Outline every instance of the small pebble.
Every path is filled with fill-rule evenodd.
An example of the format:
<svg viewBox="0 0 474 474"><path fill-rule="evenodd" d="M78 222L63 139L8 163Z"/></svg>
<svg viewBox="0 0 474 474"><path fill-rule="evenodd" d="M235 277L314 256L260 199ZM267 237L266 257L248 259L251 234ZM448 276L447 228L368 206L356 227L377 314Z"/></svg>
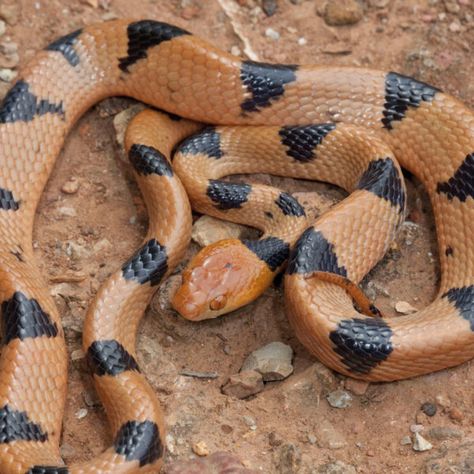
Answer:
<svg viewBox="0 0 474 474"><path fill-rule="evenodd" d="M71 360L74 361L80 360L85 358L85 354L83 350L82 349L78 349L71 352Z"/></svg>
<svg viewBox="0 0 474 474"><path fill-rule="evenodd" d="M275 30L271 28L267 28L265 31L265 36L273 40L279 40L280 36L280 33Z"/></svg>
<svg viewBox="0 0 474 474"><path fill-rule="evenodd" d="M77 215L75 208L66 206L61 206L63 207L58 208L58 211L59 215L66 217L76 217Z"/></svg>
<svg viewBox="0 0 474 474"><path fill-rule="evenodd" d="M337 390L329 393L326 397L330 405L335 408L341 408L339 409L350 407L352 404L352 399L351 395L347 392L343 390Z"/></svg>
<svg viewBox="0 0 474 474"><path fill-rule="evenodd" d="M6 29L6 23L2 20L0 20L0 36L1 36L5 33Z"/></svg>
<svg viewBox="0 0 474 474"><path fill-rule="evenodd" d="M317 440L317 438L312 434L308 434L307 437L309 443L313 445L316 444Z"/></svg>
<svg viewBox="0 0 474 474"><path fill-rule="evenodd" d="M262 3L262 8L265 14L270 17L276 13L278 7L277 2L276 0L263 0Z"/></svg>
<svg viewBox="0 0 474 474"><path fill-rule="evenodd" d="M241 50L238 45L233 45L235 46L232 46L230 51L232 55L237 56L241 56Z"/></svg>
<svg viewBox="0 0 474 474"><path fill-rule="evenodd" d="M426 402L422 404L421 409L427 416L432 417L436 414L437 410L437 406L435 404L428 402Z"/></svg>
<svg viewBox="0 0 474 474"><path fill-rule="evenodd" d="M62 192L66 194L75 194L78 190L80 186L80 183L78 179L74 177L71 177L68 181L64 183L61 189Z"/></svg>
<svg viewBox="0 0 474 474"><path fill-rule="evenodd" d="M283 442L283 440L281 436L275 432L270 432L268 436L270 446L275 447L276 447L280 446Z"/></svg>
<svg viewBox="0 0 474 474"><path fill-rule="evenodd" d="M254 431L257 429L257 425L255 419L250 416L245 415L244 414L243 419L245 423L250 429Z"/></svg>
<svg viewBox="0 0 474 474"><path fill-rule="evenodd" d="M454 421L461 421L464 419L464 415L462 411L455 407L452 407L449 413L450 420L451 419Z"/></svg>
<svg viewBox="0 0 474 474"><path fill-rule="evenodd" d="M366 392L370 384L370 382L349 378L347 378L345 382L344 387L351 392L356 395L364 395Z"/></svg>
<svg viewBox="0 0 474 474"><path fill-rule="evenodd" d="M405 301L399 301L395 303L395 309L398 313L408 315L406 314L411 314L417 311L418 310L409 303Z"/></svg>
<svg viewBox="0 0 474 474"><path fill-rule="evenodd" d="M209 454L209 449L204 441L200 441L196 443L192 446L192 448L193 452L199 456L203 457L204 456L208 456Z"/></svg>
<svg viewBox="0 0 474 474"><path fill-rule="evenodd" d="M217 241L225 239L237 239L242 238L245 231L245 227L231 222L227 222L210 216L204 215L194 222L192 230L192 239L197 243L203 247L207 246Z"/></svg>
<svg viewBox="0 0 474 474"><path fill-rule="evenodd" d="M356 474L357 472L355 467L347 464L339 460L334 461L336 462L331 462L323 465L319 467L317 471L310 471L311 473L326 474Z"/></svg>
<svg viewBox="0 0 474 474"><path fill-rule="evenodd" d="M410 431L413 433L418 433L424 430L424 426L420 424L412 424L410 427Z"/></svg>
<svg viewBox="0 0 474 474"><path fill-rule="evenodd" d="M417 432L414 434L413 450L421 452L431 450L433 447L431 443L424 438Z"/></svg>
<svg viewBox="0 0 474 474"><path fill-rule="evenodd" d="M293 371L293 367L291 363L293 355L293 351L291 347L281 342L277 341L268 344L253 352L247 357L242 366L242 371L254 371L259 372L262 376L264 381L271 381L282 380L289 376Z"/></svg>
<svg viewBox="0 0 474 474"><path fill-rule="evenodd" d="M454 33L457 33L461 31L461 24L457 21L452 21L449 26L449 30Z"/></svg>
<svg viewBox="0 0 474 474"><path fill-rule="evenodd" d="M264 386L262 375L260 373L253 370L247 370L231 376L226 384L222 387L222 391L225 395L232 396L236 398L243 399L256 394L263 390Z"/></svg>
<svg viewBox="0 0 474 474"><path fill-rule="evenodd" d="M363 17L363 9L361 4L356 0L327 0L323 13L324 19L327 25L334 26L351 25L360 21Z"/></svg>
<svg viewBox="0 0 474 474"><path fill-rule="evenodd" d="M78 419L82 419L86 417L88 413L88 410L85 408L80 408L75 414L76 418Z"/></svg>
<svg viewBox="0 0 474 474"><path fill-rule="evenodd" d="M400 442L401 445L411 445L412 443L411 437L407 435L402 438Z"/></svg>
<svg viewBox="0 0 474 474"><path fill-rule="evenodd" d="M295 445L291 443L287 443L280 448L278 466L278 472L281 474L295 474L300 471L302 460L302 456L299 448Z"/></svg>
<svg viewBox="0 0 474 474"><path fill-rule="evenodd" d="M464 435L463 431L461 431L455 428L440 426L442 427L433 427L427 432L427 436L432 439L442 441L450 439L461 439Z"/></svg>
<svg viewBox="0 0 474 474"><path fill-rule="evenodd" d="M76 451L73 446L70 445L66 443L63 443L60 448L60 453L62 458L66 458L66 459L76 455Z"/></svg>
<svg viewBox="0 0 474 474"><path fill-rule="evenodd" d="M442 394L438 394L435 398L435 400L437 404L438 405L445 409L449 408L451 403L449 398Z"/></svg>
<svg viewBox="0 0 474 474"><path fill-rule="evenodd" d="M18 2L10 3L0 2L0 18L4 20L8 25L14 25L18 22L21 8L21 4L17 1Z"/></svg>
<svg viewBox="0 0 474 474"><path fill-rule="evenodd" d="M17 74L17 72L11 69L7 68L1 68L0 71L0 80L4 82L11 82L16 78Z"/></svg>
<svg viewBox="0 0 474 474"><path fill-rule="evenodd" d="M307 44L307 41L305 37L301 37L299 38L298 39L298 45L303 46Z"/></svg>

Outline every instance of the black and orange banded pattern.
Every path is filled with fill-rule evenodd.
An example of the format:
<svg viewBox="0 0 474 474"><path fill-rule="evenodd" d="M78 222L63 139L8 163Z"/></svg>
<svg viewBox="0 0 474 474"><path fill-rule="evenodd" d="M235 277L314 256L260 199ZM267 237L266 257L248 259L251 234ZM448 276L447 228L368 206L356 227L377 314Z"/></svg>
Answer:
<svg viewBox="0 0 474 474"><path fill-rule="evenodd" d="M2 315L4 334L3 343L8 344L11 340L16 339L23 340L27 338L48 337L55 337L58 333L58 328L56 323L51 321L50 316L44 312L36 299L30 299L20 291L14 293L11 299L7 300L2 303Z"/></svg>
<svg viewBox="0 0 474 474"><path fill-rule="evenodd" d="M309 274L316 271L320 271L332 273L343 276L347 276L347 272L344 266L339 265L337 256L331 243L327 241L323 234L313 227L309 227L301 236L296 243L294 248L291 253L287 269L289 275L296 273L303 274Z"/></svg>
<svg viewBox="0 0 474 474"><path fill-rule="evenodd" d="M0 107L0 123L10 123L19 121L28 122L32 121L37 116L41 116L47 114L56 114L63 118L65 114L62 102L54 103L45 98L39 98L30 91L30 86L25 80L19 80L10 90L5 97Z"/></svg>
<svg viewBox="0 0 474 474"><path fill-rule="evenodd" d="M295 228L305 220L305 210L288 193L243 183L233 183L210 176L202 187L207 207L234 220L239 212L249 212L254 201L270 196L270 208L251 215L256 227L283 221L290 229L288 241L269 233L257 241L236 241L253 263L260 259L267 274L277 271L290 253L285 285L287 308L296 334L311 352L340 373L369 380L397 380L460 364L474 356L474 282L472 278L472 237L467 230L474 220L472 177L474 173L474 114L459 102L435 87L406 76L367 69L279 65L240 60L205 43L181 28L154 20L118 20L83 28L51 43L27 66L0 105L0 189L0 223L2 311L5 345L1 351L0 418L0 462L2 474L89 474L159 472L163 461L165 430L162 412L134 357L136 328L154 289L182 258L191 233L191 210L185 194L168 162L170 150L200 127L192 122L163 119L164 135L155 140L148 132L135 141L126 138L126 149L150 211L150 228L139 250L110 277L97 295L85 319L84 346L97 388L113 421L112 445L90 463L61 466L58 445L67 383L65 343L59 315L34 260L29 232L37 202L65 137L79 116L101 98L113 94L131 96L189 119L216 125L183 144L185 158L198 157L202 166L227 163L228 149L220 125L275 126L273 151L283 151L283 161L270 172L285 176L290 166L301 179L318 166L323 154L345 126L353 127L345 137L346 152L361 146L362 126L384 152L371 157L370 164L356 157L351 163L362 175L342 174L330 163L323 163L324 178L350 191L363 200L343 202L323 216L297 239ZM353 289L389 244L391 233L401 221L406 199L397 160L420 177L431 193L437 191L433 204L439 234L442 275L440 296L428 308L414 315L386 320L362 315L338 283L310 278L315 271L344 277ZM349 222L343 233L334 223L340 210L350 209L370 228L356 236L360 226L349 212L340 221ZM446 153L445 143L456 143L457 153ZM32 376L42 391L28 390ZM331 119L337 108L337 124L321 123ZM377 235L379 222L385 224L384 231ZM200 85L200 96L190 84ZM430 140L429 152L423 145Z"/></svg>

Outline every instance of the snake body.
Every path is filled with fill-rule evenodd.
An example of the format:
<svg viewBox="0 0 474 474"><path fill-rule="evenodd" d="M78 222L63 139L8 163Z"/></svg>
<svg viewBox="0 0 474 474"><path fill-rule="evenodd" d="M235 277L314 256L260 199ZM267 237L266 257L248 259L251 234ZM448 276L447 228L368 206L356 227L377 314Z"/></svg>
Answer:
<svg viewBox="0 0 474 474"><path fill-rule="evenodd" d="M150 112L136 118L126 145L150 212L150 228L143 245L100 290L86 317L84 344L96 386L110 421L114 444L92 461L66 468L58 453L66 384L66 351L58 313L36 265L31 242L34 215L38 201L67 133L81 114L96 102L111 95L127 95L192 120L219 125L274 126L269 132L283 145L280 160L288 159L288 169L316 169L319 156L338 134L359 137L359 128L364 126L377 154L355 154L356 172L334 182L356 192L338 210L359 210L361 230L339 226L336 214L307 228L297 240L295 230L283 234L296 243L290 254L285 282L288 311L297 335L312 352L339 372L374 380L392 380L452 366L474 357L474 256L472 238L474 227L474 115L462 103L433 87L402 75L365 69L276 65L239 60L177 27L159 22L118 20L81 29L51 43L26 66L0 107L0 296L4 334L0 366L0 472L7 474L123 473L158 472L162 462L164 429L159 405L133 357L137 324L154 289L181 257L190 233L190 210L182 188L167 161L174 143L198 127L193 122L174 122ZM437 225L442 275L439 296L428 308L415 315L390 321L357 313L349 294L356 296L355 286L381 253L403 215L404 191L396 161L422 179L430 195ZM372 207L389 216L381 238L373 248L365 247L363 225L368 225ZM235 195L219 183L206 206L234 212L228 201L237 202L244 213L243 187ZM319 140L299 140L312 124L331 123L331 130ZM260 244L243 245L274 273ZM290 196L273 210L299 212ZM205 151L214 160L221 147L215 147ZM286 225L291 227L300 216L287 215ZM184 155L197 155L188 141ZM227 303L218 298L213 307L218 309ZM165 128L156 136L156 119ZM254 133L265 135L263 128L254 127ZM335 180L330 171L322 179ZM380 177L385 185L373 184Z"/></svg>

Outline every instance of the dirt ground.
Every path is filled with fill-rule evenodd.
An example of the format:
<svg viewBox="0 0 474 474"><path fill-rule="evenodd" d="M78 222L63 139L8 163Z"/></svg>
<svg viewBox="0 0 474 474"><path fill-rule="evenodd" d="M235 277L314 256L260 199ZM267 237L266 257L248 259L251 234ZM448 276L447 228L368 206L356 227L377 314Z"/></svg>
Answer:
<svg viewBox="0 0 474 474"><path fill-rule="evenodd" d="M192 446L203 441L211 453L224 450L236 454L249 468L266 473L358 472L363 473L474 473L474 364L470 362L456 368L398 383L371 384L353 397L352 405L344 409L331 408L326 399L327 393L348 383L344 377L325 371L296 339L284 315L282 284L276 284L257 301L231 315L212 321L193 324L182 319L169 307L169 285L165 284L155 297L145 317L138 342L139 362L165 408L168 426L166 464L195 457ZM321 15L324 1L284 0L263 3L268 11L276 3L276 12L269 17L255 0L171 0L83 0L0 0L0 5L9 5L10 11L0 43L17 43L20 66L55 38L89 23L116 17L152 18L174 23L230 51L268 62L310 63L359 66L398 71L432 83L474 107L474 5L472 0L373 0L363 2L363 18L354 26L328 26ZM97 402L81 351L81 327L86 307L102 281L132 254L145 232L147 220L144 205L127 165L122 162L113 127L113 115L133 102L125 99L110 99L87 112L69 136L42 199L36 224L35 247L62 314L71 358L62 451L67 463L88 459L101 451L111 442L103 409ZM409 221L389 253L365 280L363 285L382 310L395 317L394 304L403 300L420 309L435 296L438 277L436 238L432 215L424 189L414 178L409 178ZM239 370L248 353L274 340L289 344L295 352L293 375L284 381L267 383L263 392L243 401L221 394L221 386ZM344 195L330 186L273 177L269 182L293 192L300 191L321 210ZM422 435L432 443L432 449L417 453L410 444L401 444L404 437L413 436L414 424L423 425ZM185 369L219 374L216 379L201 379L179 375ZM60 190L70 179L78 180L79 190L71 195ZM420 410L423 402L435 403L438 412L430 418ZM187 259L199 248L193 243L188 252ZM0 84L0 95L6 92L7 84Z"/></svg>

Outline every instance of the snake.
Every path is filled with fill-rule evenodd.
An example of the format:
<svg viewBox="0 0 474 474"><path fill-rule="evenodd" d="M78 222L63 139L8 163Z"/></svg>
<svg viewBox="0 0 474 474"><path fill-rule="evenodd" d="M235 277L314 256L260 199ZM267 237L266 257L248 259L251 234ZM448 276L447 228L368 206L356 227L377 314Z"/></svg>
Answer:
<svg viewBox="0 0 474 474"><path fill-rule="evenodd" d="M371 380L397 380L465 363L474 356L474 182L474 114L461 102L433 86L401 74L361 68L287 65L249 61L230 55L181 28L160 21L119 19L88 26L55 40L26 64L0 106L0 291L4 343L0 359L0 472L8 474L158 473L162 466L165 444L164 416L153 390L138 365L134 346L140 319L155 290L181 259L190 237L192 220L187 194L199 199L194 207L234 221L242 220L264 231L261 240L228 240L207 250L217 258L215 264L199 254L183 274L184 285L173 299L174 306L188 319L207 319L244 305L266 289L277 272L285 268L285 304L294 332L310 352L330 367L349 376ZM66 137L76 120L96 102L113 95L128 96L168 113L146 110L132 121L124 144L149 212L149 229L141 247L102 285L86 314L82 342L96 388L108 416L113 443L92 460L66 467L60 455L59 446L67 383L67 359L61 319L38 267L32 244L34 216L40 196ZM398 318L384 318L359 289L358 283L382 255L404 217L406 200L400 166L415 174L428 190L436 222L441 270L439 294L425 310ZM259 171L329 181L351 192L350 196L313 223L295 197L276 189L223 180L224 175ZM240 278L251 282L252 295L236 296L228 286L233 281L241 289ZM239 166L233 152L244 153ZM223 246L232 256L221 258ZM183 169L195 170L191 179ZM242 277L244 266L252 275Z"/></svg>

